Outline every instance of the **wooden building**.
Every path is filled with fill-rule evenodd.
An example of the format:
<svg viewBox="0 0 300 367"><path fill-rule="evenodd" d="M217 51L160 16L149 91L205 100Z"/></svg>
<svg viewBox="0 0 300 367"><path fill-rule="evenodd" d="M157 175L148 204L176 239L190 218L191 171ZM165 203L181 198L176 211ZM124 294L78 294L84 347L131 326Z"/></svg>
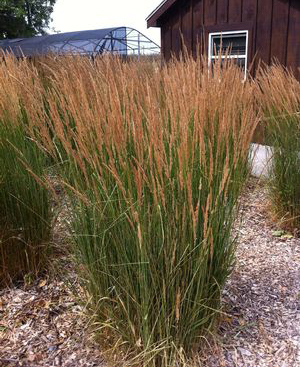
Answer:
<svg viewBox="0 0 300 367"><path fill-rule="evenodd" d="M188 50L196 55L197 45L201 43L202 52L206 52L211 63L216 56L215 52L223 48L230 47L232 56L240 65L249 67L251 64L254 72L260 59L269 65L274 58L284 65L292 69L300 80L300 0L164 0L150 15L147 20L148 27L161 27L162 54L167 61L173 55L178 56L182 50L184 42Z"/></svg>

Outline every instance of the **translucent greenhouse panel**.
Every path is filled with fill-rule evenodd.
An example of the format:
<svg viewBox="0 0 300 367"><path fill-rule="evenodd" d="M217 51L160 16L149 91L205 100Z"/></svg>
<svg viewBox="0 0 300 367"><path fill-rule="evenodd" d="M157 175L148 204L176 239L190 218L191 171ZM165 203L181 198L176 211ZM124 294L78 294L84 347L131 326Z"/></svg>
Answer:
<svg viewBox="0 0 300 367"><path fill-rule="evenodd" d="M0 42L0 48L4 50L12 50L17 57L41 55L49 52L61 54L66 53L76 53L94 56L98 54L109 53L125 55L137 55L137 56L154 53L159 53L159 46L154 43L148 38L136 30L131 28L123 27L111 28L85 31L62 33L52 35L40 36L23 39L7 40Z"/></svg>
<svg viewBox="0 0 300 367"><path fill-rule="evenodd" d="M111 43L111 51L114 52L122 54L126 54L127 53L126 34L126 28L121 28L112 32Z"/></svg>
<svg viewBox="0 0 300 367"><path fill-rule="evenodd" d="M59 43L54 43L49 45L48 48L49 51L54 52L59 52L60 49L64 46L65 42L57 42Z"/></svg>
<svg viewBox="0 0 300 367"><path fill-rule="evenodd" d="M66 50L74 52L83 53L93 53L95 48L95 44L91 42L87 41L71 41L66 44L63 49L64 51Z"/></svg>

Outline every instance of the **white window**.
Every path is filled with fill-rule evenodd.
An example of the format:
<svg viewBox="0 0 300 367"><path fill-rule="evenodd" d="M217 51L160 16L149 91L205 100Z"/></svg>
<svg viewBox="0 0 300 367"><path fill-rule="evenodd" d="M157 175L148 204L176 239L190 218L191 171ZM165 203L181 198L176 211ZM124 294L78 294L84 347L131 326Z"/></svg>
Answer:
<svg viewBox="0 0 300 367"><path fill-rule="evenodd" d="M246 79L247 68L248 48L248 30L244 31L219 32L209 33L209 47L208 54L209 64L213 64L217 58L218 60L221 54L222 59L228 58L236 60L236 63L244 70Z"/></svg>

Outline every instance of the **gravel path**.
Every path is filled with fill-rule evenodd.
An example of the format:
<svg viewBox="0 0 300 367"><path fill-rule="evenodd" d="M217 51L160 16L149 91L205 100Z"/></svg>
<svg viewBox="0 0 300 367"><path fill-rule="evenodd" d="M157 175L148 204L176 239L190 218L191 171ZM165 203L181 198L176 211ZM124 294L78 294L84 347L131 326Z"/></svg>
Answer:
<svg viewBox="0 0 300 367"><path fill-rule="evenodd" d="M205 364L208 367L218 366L259 367L300 367L300 239L293 237L289 234L281 233L276 226L267 220L266 205L266 189L256 180L252 180L242 204L244 214L242 223L238 226L239 242L236 267L224 291L224 310L230 315L222 322L219 332L219 347L217 347L215 357L210 357Z"/></svg>
<svg viewBox="0 0 300 367"><path fill-rule="evenodd" d="M216 340L216 346L211 346L201 360L204 367L300 367L300 239L278 232L278 228L266 221L266 190L253 178L243 200L243 222L238 226L239 242L236 267L224 291L224 312L228 315L223 317ZM72 295L63 282L50 276L41 279L30 285L0 291L0 367L36 367L40 366L47 367L57 366L64 367L99 367L104 365L99 351L89 332L88 321L84 318L82 308L76 304Z"/></svg>

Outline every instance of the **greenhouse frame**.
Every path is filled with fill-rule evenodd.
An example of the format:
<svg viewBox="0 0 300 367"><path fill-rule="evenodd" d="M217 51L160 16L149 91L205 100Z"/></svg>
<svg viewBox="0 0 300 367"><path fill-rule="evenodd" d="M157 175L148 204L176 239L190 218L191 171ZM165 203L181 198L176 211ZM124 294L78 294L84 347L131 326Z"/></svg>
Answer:
<svg viewBox="0 0 300 367"><path fill-rule="evenodd" d="M62 33L59 33L51 35L37 36L30 38L23 38L0 40L0 48L5 52L13 53L17 57L31 57L49 54L67 54L71 53L75 54L86 55L93 57L109 53L125 56L129 56L160 55L160 46L135 29L123 26L123 27L101 29Z"/></svg>

